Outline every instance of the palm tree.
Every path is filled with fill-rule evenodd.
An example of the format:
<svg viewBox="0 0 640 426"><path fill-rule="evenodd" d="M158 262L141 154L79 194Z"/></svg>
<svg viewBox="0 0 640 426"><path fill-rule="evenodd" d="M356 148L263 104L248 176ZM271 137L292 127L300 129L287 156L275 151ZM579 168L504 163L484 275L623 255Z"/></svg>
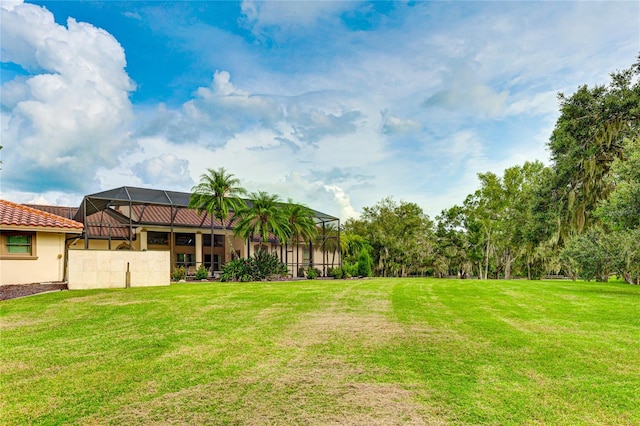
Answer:
<svg viewBox="0 0 640 426"><path fill-rule="evenodd" d="M350 232L344 232L341 236L340 241L340 245L342 256L342 260L356 261L359 255L360 250L368 245L367 241L361 236L357 234Z"/></svg>
<svg viewBox="0 0 640 426"><path fill-rule="evenodd" d="M218 219L221 223L224 235L226 241L226 222L229 215L230 211L237 211L243 203L239 196L246 194L246 190L240 186L240 180L232 174L227 172L225 168L222 167L217 170L208 168L206 173L201 175L199 184L193 187L191 196L188 204L189 208L195 209L200 215L203 211L211 215L211 268L213 273L214 229L214 219ZM232 255L236 255L231 242L230 247Z"/></svg>
<svg viewBox="0 0 640 426"><path fill-rule="evenodd" d="M269 236L271 233L281 242L286 242L290 234L290 228L285 217L283 209L281 208L279 196L275 195L271 195L263 191L250 193L250 203L246 204L238 210L234 211L233 220L237 222L234 227L234 234L246 239L252 239L256 236L260 237L263 244L268 244Z"/></svg>
<svg viewBox="0 0 640 426"><path fill-rule="evenodd" d="M289 228L289 237L288 241L296 248L296 272L299 267L299 247L300 241L310 241L314 239L317 234L317 229L315 225L314 216L313 212L307 207L301 204L294 203L290 198L284 208L284 212Z"/></svg>

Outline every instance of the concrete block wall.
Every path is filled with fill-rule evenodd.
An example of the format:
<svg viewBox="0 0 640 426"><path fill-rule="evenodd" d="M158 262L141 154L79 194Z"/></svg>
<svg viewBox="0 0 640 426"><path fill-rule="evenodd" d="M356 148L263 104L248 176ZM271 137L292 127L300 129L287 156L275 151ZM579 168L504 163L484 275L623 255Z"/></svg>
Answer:
<svg viewBox="0 0 640 426"><path fill-rule="evenodd" d="M129 266L131 287L162 286L170 284L170 255L168 251L137 251L121 250L117 251L101 250L69 250L68 277L68 289L126 288L126 281L127 263Z"/></svg>

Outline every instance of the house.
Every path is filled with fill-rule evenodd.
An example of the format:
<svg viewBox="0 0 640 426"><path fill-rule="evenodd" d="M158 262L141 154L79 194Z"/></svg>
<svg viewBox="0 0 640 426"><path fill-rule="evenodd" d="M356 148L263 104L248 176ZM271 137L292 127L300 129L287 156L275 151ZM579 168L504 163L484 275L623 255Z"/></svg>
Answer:
<svg viewBox="0 0 640 426"><path fill-rule="evenodd" d="M294 276L300 268L315 267L325 275L332 266L339 266L339 253L328 251L329 242L338 243L339 234L329 233L328 229L339 229L339 219L317 211L312 211L320 235L317 242L301 242L295 245L282 244L273 237L266 242L257 239L246 241L234 235L230 216L222 221L205 213L199 214L188 207L191 193L131 187L126 186L85 196L79 208L72 211L65 210L59 213L73 214L73 219L84 224L86 230L81 241L77 241L70 245L70 249L105 250L168 251L172 269L183 265L188 272L193 273L201 265L214 271L220 271L223 265L235 256L248 257L261 248L276 254L286 264Z"/></svg>
<svg viewBox="0 0 640 426"><path fill-rule="evenodd" d="M60 278L67 277L70 289L162 285L168 285L171 271L182 266L190 276L202 265L217 275L225 263L231 261L234 256L249 257L259 249L265 249L287 264L291 276L297 276L300 270L311 267L320 270L322 275L326 275L331 267L340 266L339 241L339 219L317 211L312 211L320 235L316 241L300 241L296 244L282 243L272 236L265 242L255 239L244 240L234 235L230 216L222 221L205 213L199 214L188 207L190 193L132 187L121 187L85 196L79 207L68 207L37 205L22 205L24 209L57 218L62 223L66 221L80 225L80 229L72 237L65 236L60 250L68 266L61 269Z"/></svg>
<svg viewBox="0 0 640 426"><path fill-rule="evenodd" d="M79 239L83 232L83 224L68 218L23 205L0 199L0 285L64 281L66 272L66 247L75 239Z"/></svg>

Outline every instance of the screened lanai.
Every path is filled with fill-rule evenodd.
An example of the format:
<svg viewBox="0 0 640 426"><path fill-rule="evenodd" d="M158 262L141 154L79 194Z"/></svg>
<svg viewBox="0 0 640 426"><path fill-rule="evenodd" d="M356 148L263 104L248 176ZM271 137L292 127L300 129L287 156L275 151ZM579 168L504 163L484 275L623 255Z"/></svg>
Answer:
<svg viewBox="0 0 640 426"><path fill-rule="evenodd" d="M97 247L110 250L118 249L135 250L169 250L173 268L179 266L194 268L202 264L212 270L219 270L224 263L230 260L231 250L241 257L252 255L252 243L254 248L265 244L257 239L239 242L232 234L233 224L230 216L222 222L206 213L199 214L194 210L188 208L190 193L125 186L85 196L73 219L85 224L84 249L91 249ZM318 239L300 244L281 244L273 235L267 243L288 267L291 274L296 275L301 266L319 269L325 276L333 266L341 266L340 248L340 219L312 209L318 232ZM245 200L250 206L252 201Z"/></svg>

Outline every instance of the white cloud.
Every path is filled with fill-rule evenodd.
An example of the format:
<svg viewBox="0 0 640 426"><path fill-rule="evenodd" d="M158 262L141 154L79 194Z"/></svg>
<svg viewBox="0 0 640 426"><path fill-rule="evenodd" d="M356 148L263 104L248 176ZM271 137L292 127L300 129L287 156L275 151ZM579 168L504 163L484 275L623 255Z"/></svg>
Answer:
<svg viewBox="0 0 640 426"><path fill-rule="evenodd" d="M133 118L128 93L135 88L125 71L126 62L123 49L110 34L89 24L77 22L71 18L67 21L67 28L56 24L51 13L44 8L28 4L19 4L7 9L4 4L1 10L3 61L12 61L28 69L35 70L36 74L6 83L2 88L3 94L7 90L11 109L3 114L2 139L6 149L4 171L10 184L20 187L35 174L50 176L49 185L77 190L88 189L94 178L95 169L100 165L112 166L116 164L118 156L128 148L127 139ZM48 182L41 182L45 190Z"/></svg>
<svg viewBox="0 0 640 426"><path fill-rule="evenodd" d="M193 182L189 174L189 160L181 159L171 154L164 154L159 156L144 159L143 161L134 165L133 170L141 179L146 184L159 185L164 188L170 185L190 186Z"/></svg>
<svg viewBox="0 0 640 426"><path fill-rule="evenodd" d="M334 185L325 185L324 188L334 194L335 199L337 203L340 207L340 217L344 220L349 218L353 218L357 219L359 217L359 213L355 210L351 204L350 197L343 189L338 186Z"/></svg>
<svg viewBox="0 0 640 426"><path fill-rule="evenodd" d="M79 206L82 200L82 195L78 194L61 191L49 191L39 192L6 190L4 187L2 193L2 198L18 203L22 203L48 205L54 205L71 207L75 207Z"/></svg>
<svg viewBox="0 0 640 426"><path fill-rule="evenodd" d="M422 128L421 124L411 119L404 119L394 116L390 115L386 110L381 113L382 117L382 132L386 134L404 134L413 132L420 131Z"/></svg>
<svg viewBox="0 0 640 426"><path fill-rule="evenodd" d="M352 133L357 129L357 120L362 117L359 111L344 111L334 114L325 112L315 108L309 109L304 109L299 105L295 105L289 108L287 116L287 122L293 127L293 135L299 140L303 142L315 143L324 137Z"/></svg>
<svg viewBox="0 0 640 426"><path fill-rule="evenodd" d="M484 157L484 149L480 138L474 132L467 130L463 130L443 139L439 145L439 156L443 158L447 158L456 163L463 159Z"/></svg>
<svg viewBox="0 0 640 426"><path fill-rule="evenodd" d="M360 215L353 206L349 194L340 185L329 185L325 184L320 176L304 175L296 171L284 175L277 180L271 180L268 182L247 181L247 186L250 191L262 190L279 195L284 201L290 198L295 202L301 203L313 209L321 211L330 215L338 217L342 222L349 218L356 218Z"/></svg>
<svg viewBox="0 0 640 426"><path fill-rule="evenodd" d="M506 108L506 113L510 115L518 115L522 114L533 115L547 115L554 114L558 111L557 92L555 91L544 91L532 95L526 94L518 95L519 100L515 100Z"/></svg>
<svg viewBox="0 0 640 426"><path fill-rule="evenodd" d="M452 87L438 92L428 98L423 104L428 107L439 107L458 112L464 112L475 115L486 115L490 117L494 117L499 115L504 112L505 104L509 94L507 91L497 92L486 84L478 83L473 84L468 79L464 79L455 81Z"/></svg>
<svg viewBox="0 0 640 426"><path fill-rule="evenodd" d="M19 5L23 3L23 0L4 0L2 1L4 2L0 3L0 7L9 11L14 10L15 6Z"/></svg>
<svg viewBox="0 0 640 426"><path fill-rule="evenodd" d="M236 88L230 81L230 74L226 71L216 71L211 86L198 88L196 92L197 96L192 100L185 103L183 107L184 117L201 128L218 134L222 137L228 137L239 131L248 127L257 126L271 127L282 118L282 108L272 99L266 96L252 95L245 91Z"/></svg>
<svg viewBox="0 0 640 426"><path fill-rule="evenodd" d="M273 27L275 26L287 29L296 28L303 28L313 26L318 20L330 17L338 13L351 7L348 2L332 1L294 1L284 2L244 0L241 5L241 9L244 23L258 35L266 27Z"/></svg>

